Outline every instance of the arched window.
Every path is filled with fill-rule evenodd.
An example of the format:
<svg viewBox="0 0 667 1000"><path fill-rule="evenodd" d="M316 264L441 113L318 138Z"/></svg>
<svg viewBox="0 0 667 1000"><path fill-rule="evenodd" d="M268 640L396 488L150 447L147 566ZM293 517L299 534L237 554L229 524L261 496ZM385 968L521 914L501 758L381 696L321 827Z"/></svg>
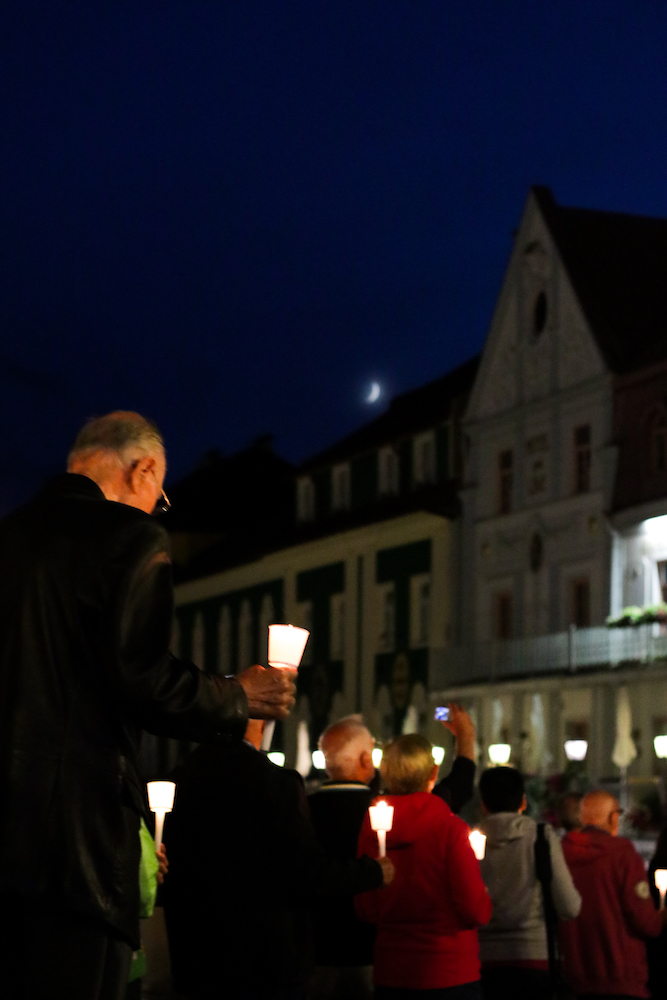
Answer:
<svg viewBox="0 0 667 1000"><path fill-rule="evenodd" d="M540 291L535 300L533 311L533 333L535 337L539 337L544 330L546 326L548 311L547 297L544 291Z"/></svg>

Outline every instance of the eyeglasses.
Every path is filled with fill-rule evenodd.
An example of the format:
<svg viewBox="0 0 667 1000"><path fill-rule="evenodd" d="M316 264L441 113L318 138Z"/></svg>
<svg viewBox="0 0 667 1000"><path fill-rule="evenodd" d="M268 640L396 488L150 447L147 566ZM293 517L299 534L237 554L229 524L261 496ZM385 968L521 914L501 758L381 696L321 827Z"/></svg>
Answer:
<svg viewBox="0 0 667 1000"><path fill-rule="evenodd" d="M159 516L168 512L172 505L163 489L160 496L156 502L151 514L153 516Z"/></svg>

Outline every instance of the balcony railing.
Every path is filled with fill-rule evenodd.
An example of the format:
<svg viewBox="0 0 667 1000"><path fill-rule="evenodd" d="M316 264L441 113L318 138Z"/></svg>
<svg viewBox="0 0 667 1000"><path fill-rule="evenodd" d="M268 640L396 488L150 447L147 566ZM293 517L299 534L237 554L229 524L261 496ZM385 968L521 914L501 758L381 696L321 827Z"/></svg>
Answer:
<svg viewBox="0 0 667 1000"><path fill-rule="evenodd" d="M471 646L455 646L435 652L431 659L430 685L432 689L450 687L470 683L502 681L527 676L597 668L614 668L629 664L648 664L658 660L667 660L667 631L656 624L624 628L582 628L536 637L484 643Z"/></svg>

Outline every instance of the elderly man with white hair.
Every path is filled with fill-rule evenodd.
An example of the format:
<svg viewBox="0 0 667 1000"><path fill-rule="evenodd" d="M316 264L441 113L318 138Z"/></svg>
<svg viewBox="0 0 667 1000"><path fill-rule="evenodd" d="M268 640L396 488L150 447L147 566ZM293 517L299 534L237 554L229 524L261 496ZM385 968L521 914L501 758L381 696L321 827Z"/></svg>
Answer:
<svg viewBox="0 0 667 1000"><path fill-rule="evenodd" d="M124 995L132 949L138 946L140 817L146 810L145 789L138 772L137 758L141 731L193 741L245 729L248 716L285 718L294 700L294 676L255 666L235 679L209 675L169 654L173 596L167 533L151 515L169 506L163 489L166 461L162 437L154 424L134 412L120 411L89 421L80 432L69 455L68 472L52 479L32 501L0 521L0 904L7 918L0 943L4 999L67 998L71 1000L116 1000Z"/></svg>
<svg viewBox="0 0 667 1000"><path fill-rule="evenodd" d="M314 826L321 844L330 858L348 860L356 857L359 832L374 793L369 786L377 775L371 758L375 740L359 715L342 718L329 726L320 737L319 745L324 754L328 779L308 799ZM351 899L321 900L315 914L315 956L318 969L310 994L312 1000L338 997L352 1000L372 997L372 968L375 931L373 926L358 920ZM451 704L449 722L443 724L457 737L457 755L450 772L434 789L434 794L443 798L456 813L472 795L475 771L474 756L474 726L469 716L459 705Z"/></svg>

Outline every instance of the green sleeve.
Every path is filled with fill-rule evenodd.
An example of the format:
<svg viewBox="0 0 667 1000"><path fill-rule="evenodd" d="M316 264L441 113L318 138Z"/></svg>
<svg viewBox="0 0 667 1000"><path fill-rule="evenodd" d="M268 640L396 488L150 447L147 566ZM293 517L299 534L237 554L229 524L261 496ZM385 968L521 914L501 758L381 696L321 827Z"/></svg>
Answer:
<svg viewBox="0 0 667 1000"><path fill-rule="evenodd" d="M150 917L154 908L157 890L157 876L159 868L159 863L156 854L155 843L142 817L139 831L141 847L141 856L139 869L140 905L140 917L144 919Z"/></svg>

